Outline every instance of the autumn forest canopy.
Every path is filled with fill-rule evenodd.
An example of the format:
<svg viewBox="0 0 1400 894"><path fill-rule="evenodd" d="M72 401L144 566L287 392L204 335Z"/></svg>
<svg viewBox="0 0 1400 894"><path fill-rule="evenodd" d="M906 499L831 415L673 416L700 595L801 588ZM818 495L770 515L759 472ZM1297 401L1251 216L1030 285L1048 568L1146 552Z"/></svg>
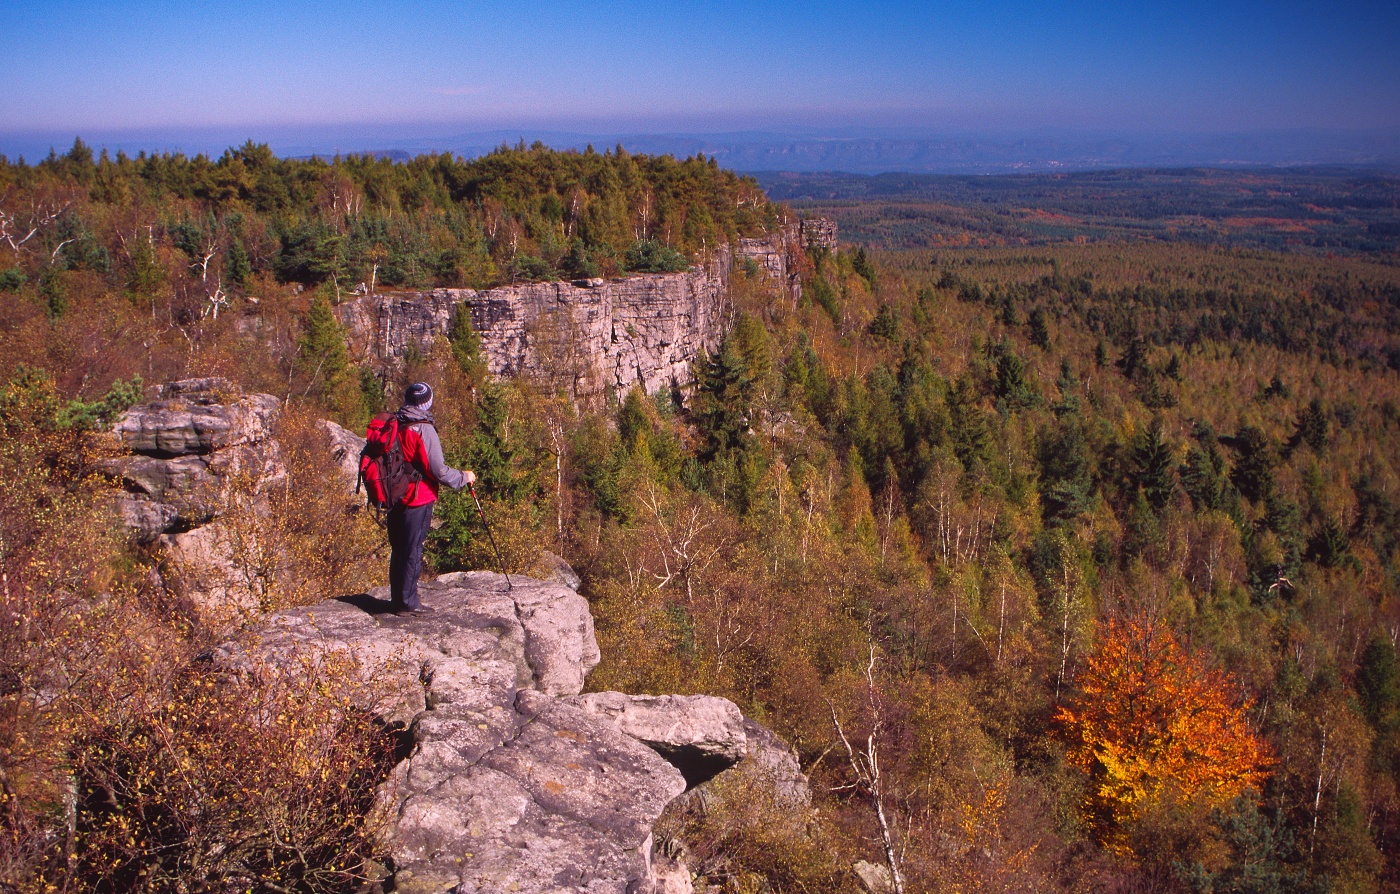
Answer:
<svg viewBox="0 0 1400 894"><path fill-rule="evenodd" d="M96 155L83 144L34 164L0 160L0 468L10 485L0 490L0 886L26 890L223 890L240 878L258 890L342 890L374 851L365 795L392 760L394 743L343 707L332 684L242 696L214 686L200 657L216 637L154 573L160 556L125 542L112 509L102 430L151 383L214 374L284 399L289 478L257 529L276 542L296 585L269 584L265 610L367 589L385 577L371 518L344 510L334 473L316 462L320 417L357 429L419 378L433 383L438 426L450 465L474 469L510 571L529 573L548 549L579 570L604 655L590 688L724 695L796 746L816 793L817 820L798 831L756 792L720 792L706 810L665 817L657 835L686 843L696 873L718 891L853 891L857 859L892 867L907 891L1379 892L1400 883L1400 274L1391 178L1365 181L1364 237L1330 247L1270 238L1242 246L1155 226L1065 222L1067 199L1017 188L1013 209L962 183L911 205L834 186L796 204L833 215L862 242L804 254L800 300L752 264L735 268L729 329L683 391L575 398L551 365L507 380L489 376L469 315L459 314L441 345L386 371L352 357L333 309L360 289L419 289L672 271L704 261L719 244L770 231L796 214L709 160L507 146L480 158L283 160L252 142L218 157ZM493 566L469 497L444 495L428 552L434 572ZM1184 174L1157 202L1175 217L1225 200ZM274 823L278 842L242 853L225 844ZM257 769L283 761L298 768L289 780L260 779ZM1104 210L1080 183L1075 215ZM282 755L273 741L317 741L316 749ZM182 774L197 764L202 787L193 795ZM1348 189L1327 177L1311 198Z"/></svg>

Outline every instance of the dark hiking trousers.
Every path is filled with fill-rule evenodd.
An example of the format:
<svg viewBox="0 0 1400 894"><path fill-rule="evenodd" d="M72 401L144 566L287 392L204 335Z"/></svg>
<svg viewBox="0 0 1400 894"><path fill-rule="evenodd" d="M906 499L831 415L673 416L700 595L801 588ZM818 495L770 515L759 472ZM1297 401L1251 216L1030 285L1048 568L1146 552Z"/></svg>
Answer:
<svg viewBox="0 0 1400 894"><path fill-rule="evenodd" d="M434 502L419 506L407 507L400 503L390 510L387 517L387 525L391 551L389 575L392 602L394 610L419 608L418 581L422 567L423 547L433 513Z"/></svg>

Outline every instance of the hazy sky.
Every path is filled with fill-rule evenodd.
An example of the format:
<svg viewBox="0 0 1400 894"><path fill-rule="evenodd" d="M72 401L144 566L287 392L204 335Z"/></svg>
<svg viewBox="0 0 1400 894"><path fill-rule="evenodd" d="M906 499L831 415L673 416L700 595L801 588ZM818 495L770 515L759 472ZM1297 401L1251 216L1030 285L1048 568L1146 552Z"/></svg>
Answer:
<svg viewBox="0 0 1400 894"><path fill-rule="evenodd" d="M704 130L758 127L867 125L969 130L1055 127L1163 131L1232 131L1297 128L1392 128L1400 126L1400 3L1132 3L915 3L741 2L560 3L377 2L72 2L3 0L0 4L0 132L98 132L137 128L235 126L257 138L259 127L350 124Z"/></svg>

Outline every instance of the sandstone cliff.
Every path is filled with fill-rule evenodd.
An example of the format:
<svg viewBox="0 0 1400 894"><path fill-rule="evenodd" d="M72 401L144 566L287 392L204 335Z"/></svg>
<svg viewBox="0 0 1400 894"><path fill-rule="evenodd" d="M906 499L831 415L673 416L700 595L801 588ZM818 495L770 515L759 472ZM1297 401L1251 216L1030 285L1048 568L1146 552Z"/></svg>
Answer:
<svg viewBox="0 0 1400 894"><path fill-rule="evenodd" d="M768 236L718 247L704 263L685 272L670 274L641 274L617 278L523 284L487 290L439 289L427 292L370 295L342 304L338 310L356 357L381 366L398 363L411 351L427 355L436 339L445 335L458 306L465 305L480 336L490 371L497 376L543 371L555 376L576 395L595 394L609 387L622 391L639 382L649 393L689 383L692 363L703 350L714 349L728 321L730 277L737 263L753 263L778 288L795 300L800 291L799 263L806 246L835 248L835 223L823 220L787 226Z"/></svg>
<svg viewBox="0 0 1400 894"><path fill-rule="evenodd" d="M654 853L653 826L669 802L733 766L754 766L750 776L799 794L789 798L798 823L804 822L808 790L791 751L724 699L704 696L631 696L618 693L580 694L586 673L600 660L587 601L565 586L524 578L469 571L422 583L421 595L434 614L401 618L389 612L388 591L378 590L272 615L262 624L258 638L219 649L215 659L232 672L257 673L261 665L302 666L333 653L351 660L362 678L362 707L409 730L412 750L378 791L384 820L379 835L392 861L392 890L405 894L488 892L680 892L692 890L689 871Z"/></svg>

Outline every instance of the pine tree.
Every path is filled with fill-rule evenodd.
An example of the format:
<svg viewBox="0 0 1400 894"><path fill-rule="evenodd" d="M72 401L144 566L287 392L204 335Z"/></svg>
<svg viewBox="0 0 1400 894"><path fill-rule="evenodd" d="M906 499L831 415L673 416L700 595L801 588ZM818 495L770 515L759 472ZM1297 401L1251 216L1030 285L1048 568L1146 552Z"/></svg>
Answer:
<svg viewBox="0 0 1400 894"><path fill-rule="evenodd" d="M1147 369L1146 354L1146 349L1142 339L1136 338L1130 342L1127 350L1118 363L1126 379L1132 380Z"/></svg>
<svg viewBox="0 0 1400 894"><path fill-rule="evenodd" d="M1330 439L1329 420L1320 400L1314 396L1306 408L1300 411L1297 417L1294 441L1306 443L1315 451L1322 451L1328 444Z"/></svg>
<svg viewBox="0 0 1400 894"><path fill-rule="evenodd" d="M1243 495L1252 501L1258 502L1273 490L1274 482L1274 470L1279 463L1278 452L1272 440L1257 426L1246 425L1241 428L1233 440L1240 456L1231 474L1234 483Z"/></svg>
<svg viewBox="0 0 1400 894"><path fill-rule="evenodd" d="M231 284L244 285L252 273L251 262L241 241L234 240L228 248L225 261L225 271Z"/></svg>
<svg viewBox="0 0 1400 894"><path fill-rule="evenodd" d="M1078 413L1080 409L1080 398L1078 393L1080 386L1080 382L1067 360L1062 360L1056 386L1060 396L1059 401L1051 408L1057 416L1064 416Z"/></svg>
<svg viewBox="0 0 1400 894"><path fill-rule="evenodd" d="M853 271L867 281L872 292L876 289L877 275L864 247L858 247L852 256L851 262Z"/></svg>
<svg viewBox="0 0 1400 894"><path fill-rule="evenodd" d="M700 366L696 390L692 402L691 416L702 442L696 454L708 489L715 496L725 501L741 514L747 510L752 488L757 483L759 469L755 455L757 449L750 429L755 387L751 366L741 350L736 335L732 332L722 340L715 354L706 357Z"/></svg>
<svg viewBox="0 0 1400 894"><path fill-rule="evenodd" d="M1051 339L1047 315L1043 308L1037 307L1031 311L1028 321L1029 336L1032 343L1045 350L1049 349Z"/></svg>
<svg viewBox="0 0 1400 894"><path fill-rule="evenodd" d="M745 451L750 441L750 405L753 383L748 367L733 337L729 335L724 338L716 351L701 362L691 416L703 440L700 455L701 462L711 462L727 453Z"/></svg>
<svg viewBox="0 0 1400 894"><path fill-rule="evenodd" d="M1071 521L1088 510L1092 501L1093 484L1090 472L1090 458L1081 420L1075 415L1071 415L1057 429L1043 432L1038 453L1041 470L1041 501L1043 516L1047 525Z"/></svg>
<svg viewBox="0 0 1400 894"><path fill-rule="evenodd" d="M1396 649L1387 637L1378 634L1371 639L1359 660L1355 682L1358 697L1367 720L1378 730L1394 729L1400 721L1400 662L1397 662Z"/></svg>
<svg viewBox="0 0 1400 894"><path fill-rule="evenodd" d="M998 397L1008 408L1017 409L1033 406L1038 402L1038 396L1027 380L1025 361L1004 341L998 351L996 373L996 392Z"/></svg>
<svg viewBox="0 0 1400 894"><path fill-rule="evenodd" d="M876 315L867 328L867 332L874 337L892 341L897 340L899 329L897 320L888 304L881 303Z"/></svg>
<svg viewBox="0 0 1400 894"><path fill-rule="evenodd" d="M1219 509L1221 505L1223 478L1219 464L1219 454L1217 449L1213 454L1208 450L1194 445L1189 449L1180 473L1183 485L1197 512Z"/></svg>
<svg viewBox="0 0 1400 894"><path fill-rule="evenodd" d="M516 451L506 435L510 407L505 387L494 381L488 381L480 391L477 403L477 420L467 445L467 462L486 491L496 500L515 504L526 496L530 489L528 480L516 472Z"/></svg>
<svg viewBox="0 0 1400 894"><path fill-rule="evenodd" d="M949 431L954 451L964 468L970 471L986 463L991 444L991 438L987 425L987 418L981 404L981 399L970 377L965 373L957 381L948 400L949 420Z"/></svg>
<svg viewBox="0 0 1400 894"><path fill-rule="evenodd" d="M1130 453L1131 475L1134 483L1155 513L1160 514L1169 503L1176 488L1175 464L1173 447L1164 438L1161 418L1154 417L1151 423L1135 437Z"/></svg>
<svg viewBox="0 0 1400 894"><path fill-rule="evenodd" d="M311 375L313 387L318 387L324 392L339 382L348 365L347 354L343 330L324 294L318 292L314 298L303 324L303 332L299 342L298 365Z"/></svg>
<svg viewBox="0 0 1400 894"><path fill-rule="evenodd" d="M472 323L470 309L466 302L458 303L449 326L448 337L453 356L462 372L479 388L484 380L487 370L486 361L482 351L482 341Z"/></svg>

